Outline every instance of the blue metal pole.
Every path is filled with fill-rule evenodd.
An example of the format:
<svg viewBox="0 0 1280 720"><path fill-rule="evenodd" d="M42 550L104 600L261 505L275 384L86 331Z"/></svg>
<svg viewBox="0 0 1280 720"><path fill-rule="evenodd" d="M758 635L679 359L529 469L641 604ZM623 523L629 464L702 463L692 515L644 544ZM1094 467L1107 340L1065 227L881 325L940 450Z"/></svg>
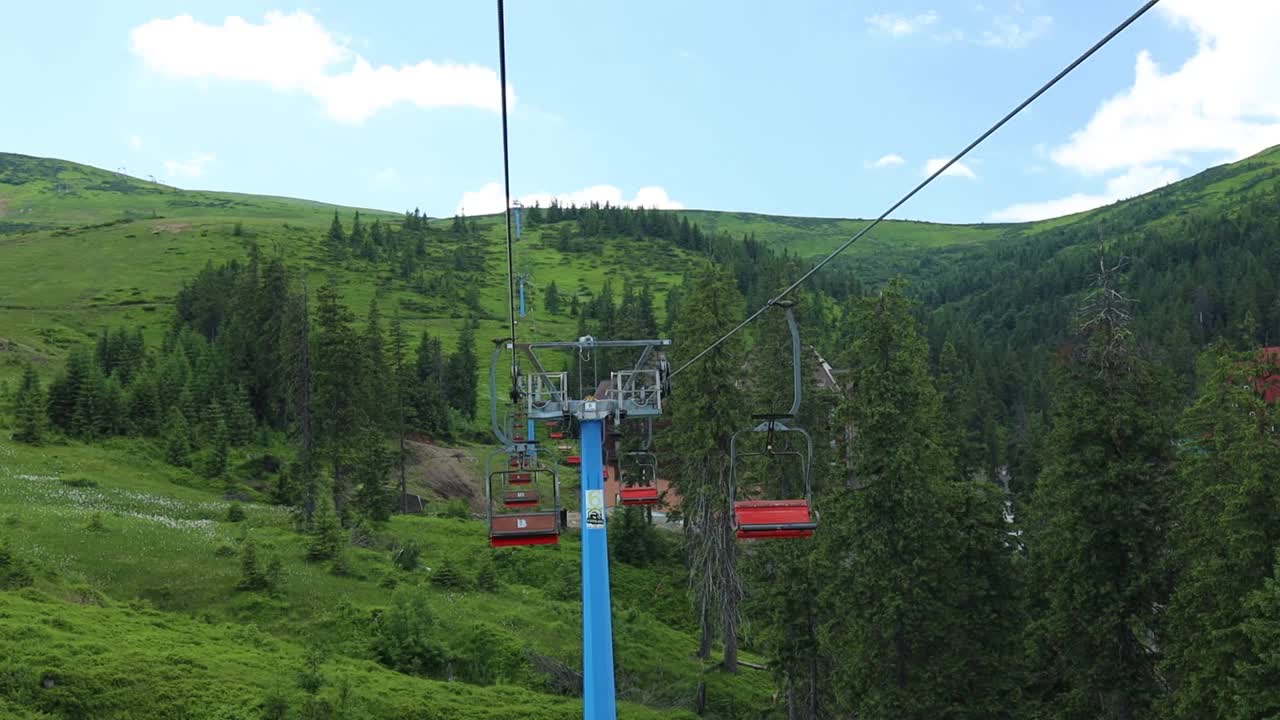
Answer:
<svg viewBox="0 0 1280 720"><path fill-rule="evenodd" d="M535 421L531 418L527 420L527 431L526 438L527 442L531 443L530 448L530 454L536 457L536 445L532 445L535 441Z"/></svg>
<svg viewBox="0 0 1280 720"><path fill-rule="evenodd" d="M604 499L603 442L603 420L581 421L582 553L583 625L584 720L616 720L616 707L605 503Z"/></svg>
<svg viewBox="0 0 1280 720"><path fill-rule="evenodd" d="M520 317L526 317L526 312L525 287L523 280L521 280L519 286L519 313Z"/></svg>

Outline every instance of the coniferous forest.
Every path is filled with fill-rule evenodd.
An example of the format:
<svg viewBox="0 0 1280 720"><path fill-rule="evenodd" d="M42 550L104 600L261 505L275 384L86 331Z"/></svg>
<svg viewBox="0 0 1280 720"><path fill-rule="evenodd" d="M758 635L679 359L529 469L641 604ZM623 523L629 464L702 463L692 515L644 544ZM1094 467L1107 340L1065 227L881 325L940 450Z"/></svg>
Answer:
<svg viewBox="0 0 1280 720"><path fill-rule="evenodd" d="M1280 368L1262 349L1280 345L1280 190L1273 152L1065 222L999 227L981 244L895 250L866 271L856 256L840 260L793 296L803 342L803 400L796 421L815 437L812 483L819 526L811 539L735 542L729 438L791 402L790 333L775 310L676 375L654 443L659 469L682 500L665 521L621 507L610 523L618 686L624 717L812 718L1261 719L1280 715ZM187 240L220 249L172 280L172 293L138 290L152 308L99 325L98 300L85 304L80 336L1 325L6 430L0 452L0 682L0 715L22 718L225 718L576 717L582 712L576 528L559 548L488 548L481 471L490 450L489 354L508 322L502 225L494 219L323 210L291 221L203 217L212 234ZM813 265L762 225L746 234L708 229L682 212L555 204L525 209L521 259L536 265L526 331L556 338L671 338L670 361L679 367ZM34 243L115 241L156 220L134 209L117 225L0 227L0 256L34 252ZM593 380L630 357L614 350L564 360L569 377ZM645 260L580 276L575 269L621 246ZM467 469L453 487L424 482L447 462ZM795 486L795 469L764 467L754 481ZM24 165L15 159L1 178L17 188ZM561 490L576 511L571 470Z"/></svg>

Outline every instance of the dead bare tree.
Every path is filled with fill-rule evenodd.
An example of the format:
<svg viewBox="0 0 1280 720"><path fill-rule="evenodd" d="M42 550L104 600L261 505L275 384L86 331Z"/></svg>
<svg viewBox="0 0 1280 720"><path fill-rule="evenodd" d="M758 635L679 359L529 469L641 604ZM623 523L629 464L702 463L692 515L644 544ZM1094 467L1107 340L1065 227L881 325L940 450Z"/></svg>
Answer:
<svg viewBox="0 0 1280 720"><path fill-rule="evenodd" d="M1099 245L1098 270L1091 278L1090 287L1076 313L1077 330L1088 339L1083 348L1087 358L1097 365L1100 376L1109 376L1128 367L1132 358L1133 346L1133 334L1129 326L1132 318L1131 309L1134 301L1123 294L1120 289L1123 278L1122 272L1127 262L1127 258L1121 257L1112 264L1108 264L1105 245Z"/></svg>

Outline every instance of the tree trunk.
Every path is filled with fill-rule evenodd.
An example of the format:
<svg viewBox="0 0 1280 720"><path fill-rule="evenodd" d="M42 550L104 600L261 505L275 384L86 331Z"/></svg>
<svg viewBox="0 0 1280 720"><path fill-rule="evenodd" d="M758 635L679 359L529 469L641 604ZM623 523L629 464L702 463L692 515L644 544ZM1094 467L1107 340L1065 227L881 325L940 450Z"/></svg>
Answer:
<svg viewBox="0 0 1280 720"><path fill-rule="evenodd" d="M711 622L711 617L709 605L709 599L704 591L701 602L700 613L700 639L699 648L697 652L697 657L702 660L709 660L711 655L712 644L714 637L714 628Z"/></svg>

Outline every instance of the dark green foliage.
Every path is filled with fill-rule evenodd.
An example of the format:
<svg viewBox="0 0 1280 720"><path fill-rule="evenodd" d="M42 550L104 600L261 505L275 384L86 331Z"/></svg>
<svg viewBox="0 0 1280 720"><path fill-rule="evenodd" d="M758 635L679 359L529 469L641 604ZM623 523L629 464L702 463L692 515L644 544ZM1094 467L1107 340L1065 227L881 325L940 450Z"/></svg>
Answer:
<svg viewBox="0 0 1280 720"><path fill-rule="evenodd" d="M1032 595L1029 665L1036 670L1031 690L1041 718L1134 718L1148 714L1161 688L1152 641L1159 607L1168 600L1163 564L1169 518L1171 424L1170 376L1141 358L1119 324L1105 320L1097 325L1080 350L1055 370L1053 429L1048 438L1043 469L1034 489L1026 534Z"/></svg>
<svg viewBox="0 0 1280 720"><path fill-rule="evenodd" d="M447 650L438 637L439 631L426 600L427 594L421 588L404 587L396 590L392 596L392 606L382 613L375 628L372 643L373 651L379 662L401 672L420 675L438 675L446 668L448 656Z"/></svg>
<svg viewBox="0 0 1280 720"><path fill-rule="evenodd" d="M469 419L475 419L478 383L478 362L475 352L475 321L468 321L460 334L456 352L449 357L445 373L446 396L450 406Z"/></svg>
<svg viewBox="0 0 1280 720"><path fill-rule="evenodd" d="M240 550L240 578L236 586L237 590L264 592L269 594L279 592L283 580L283 564L279 557L272 554L264 560L258 552L258 547L252 538L246 538L242 543Z"/></svg>
<svg viewBox="0 0 1280 720"><path fill-rule="evenodd" d="M332 497L328 491L319 493L313 520L312 536L308 544L306 556L309 561L335 560L347 544L346 532L343 528L334 509Z"/></svg>
<svg viewBox="0 0 1280 720"><path fill-rule="evenodd" d="M360 510L374 520L386 520L396 506L397 491L390 474L393 458L387 448L383 434L369 426L360 434L353 455L354 466L353 473L353 481L357 487L356 503Z"/></svg>
<svg viewBox="0 0 1280 720"><path fill-rule="evenodd" d="M476 588L483 592L494 593L500 591L500 581L496 569L492 563L483 563L477 573L476 580Z"/></svg>
<svg viewBox="0 0 1280 720"><path fill-rule="evenodd" d="M561 299L559 290L554 280L548 284L544 294L543 300L545 309L549 314L558 315L561 310Z"/></svg>
<svg viewBox="0 0 1280 720"><path fill-rule="evenodd" d="M433 569L430 578L432 584L441 587L451 589L466 589L470 584L469 580L457 566L451 558L445 558L439 566Z"/></svg>
<svg viewBox="0 0 1280 720"><path fill-rule="evenodd" d="M1250 608L1241 600L1262 591L1274 570L1275 553L1280 541L1280 445L1276 431L1280 416L1277 406L1266 404L1247 379L1271 372L1255 364L1255 353L1235 354L1216 347L1201 363L1209 373L1196 402L1184 413L1180 433L1184 440L1180 454L1172 549L1176 586L1164 619L1166 639L1160 644L1164 660L1161 670L1172 686L1167 717L1263 717L1240 693L1241 687L1259 679L1243 668L1264 668L1269 650L1261 653L1246 624L1246 615L1264 608L1255 600Z"/></svg>
<svg viewBox="0 0 1280 720"><path fill-rule="evenodd" d="M191 434L185 417L179 406L175 405L170 408L166 425L165 458L168 463L175 466L185 467L190 465L190 455L192 448Z"/></svg>
<svg viewBox="0 0 1280 720"><path fill-rule="evenodd" d="M105 532L107 528L106 528L103 516L101 512L94 512L86 525L85 529L91 532Z"/></svg>
<svg viewBox="0 0 1280 720"><path fill-rule="evenodd" d="M0 590L13 590L31 586L34 582L33 572L30 563L20 556L14 551L7 538L0 538Z"/></svg>
<svg viewBox="0 0 1280 720"><path fill-rule="evenodd" d="M1233 675L1229 683L1233 713L1230 718L1271 718L1280 713L1280 696L1276 690L1280 685L1280 660L1275 649L1280 646L1280 556L1277 561L1269 577L1264 580L1261 588L1252 592L1245 598L1243 615L1239 629L1246 643L1235 663Z"/></svg>
<svg viewBox="0 0 1280 720"><path fill-rule="evenodd" d="M38 376L32 366L28 365L24 368L22 377L14 397L15 430L13 440L30 444L40 444L44 436L45 403Z"/></svg>
<svg viewBox="0 0 1280 720"><path fill-rule="evenodd" d="M421 549L415 541L410 540L402 546L398 548L393 552L392 559L396 566L405 571L412 571L418 568Z"/></svg>
<svg viewBox="0 0 1280 720"><path fill-rule="evenodd" d="M231 503L228 508L226 518L227 522L234 523L243 522L246 518L246 514L242 505L238 503Z"/></svg>
<svg viewBox="0 0 1280 720"><path fill-rule="evenodd" d="M713 638L718 634L726 644L724 670L737 672L736 646L741 586L736 567L737 548L732 529L727 464L731 434L742 426L746 407L737 384L745 357L741 335L722 344L683 374L672 399L672 425L679 430L664 435L665 446L670 452L671 481L684 500L681 510L688 519L687 546L692 584L699 610L701 636L698 656L709 660ZM673 334L674 347L690 354L708 337L717 337L738 323L743 302L730 277L708 264L688 279Z"/></svg>
<svg viewBox="0 0 1280 720"><path fill-rule="evenodd" d="M656 531L646 518L644 509L636 507L625 507L620 514L614 514L614 528L610 535L612 556L619 561L639 567L644 567L655 560L660 548L656 535Z"/></svg>
<svg viewBox="0 0 1280 720"><path fill-rule="evenodd" d="M822 613L819 645L832 670L827 687L834 705L859 717L1015 717L1017 632L1011 562L999 493L959 478L941 439L941 403L927 371L928 353L900 284L892 284L876 296L857 301L848 315L850 345L846 362L850 368L842 417L858 434L848 451L848 479L824 497L819 552Z"/></svg>

